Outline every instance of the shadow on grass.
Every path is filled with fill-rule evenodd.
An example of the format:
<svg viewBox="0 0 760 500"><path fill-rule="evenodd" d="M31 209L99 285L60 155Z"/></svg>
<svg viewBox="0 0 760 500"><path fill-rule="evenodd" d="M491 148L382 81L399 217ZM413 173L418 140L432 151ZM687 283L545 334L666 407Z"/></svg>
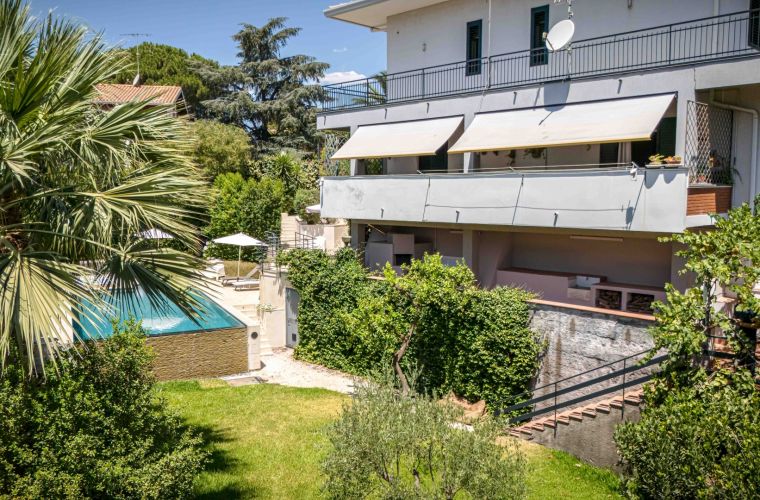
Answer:
<svg viewBox="0 0 760 500"><path fill-rule="evenodd" d="M203 443L203 449L209 453L209 458L203 470L204 474L225 473L232 475L239 464L239 460L233 458L230 453L221 445L234 441L222 431L211 426L205 425L192 425L193 430L201 436ZM220 499L235 499L250 498L257 495L249 489L241 487L241 485L234 482L222 482L216 485L214 481L203 481L204 477L198 477L196 481L193 498L205 500Z"/></svg>

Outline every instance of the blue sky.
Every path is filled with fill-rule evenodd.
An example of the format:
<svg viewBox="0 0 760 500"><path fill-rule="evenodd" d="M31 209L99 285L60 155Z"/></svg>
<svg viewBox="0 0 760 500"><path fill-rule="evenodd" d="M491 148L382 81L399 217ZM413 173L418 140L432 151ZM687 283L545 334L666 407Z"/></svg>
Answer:
<svg viewBox="0 0 760 500"><path fill-rule="evenodd" d="M45 14L49 9L82 22L95 31L104 31L108 43L129 46L135 43L134 39L121 35L127 33L150 33L149 41L176 46L226 64L235 64L237 51L231 36L239 30L240 23L263 24L271 17L284 16L289 18L289 25L301 27L303 32L284 50L284 55L299 53L311 55L331 65L327 73L335 73L330 80L371 75L385 68L385 33L371 33L365 28L325 18L322 12L326 7L345 0L30 0L32 10L36 15Z"/></svg>

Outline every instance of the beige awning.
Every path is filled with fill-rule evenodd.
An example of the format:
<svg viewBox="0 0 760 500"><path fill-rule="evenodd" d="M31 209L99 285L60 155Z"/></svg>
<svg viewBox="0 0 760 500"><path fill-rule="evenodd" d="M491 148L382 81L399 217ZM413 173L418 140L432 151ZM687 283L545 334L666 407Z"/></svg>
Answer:
<svg viewBox="0 0 760 500"><path fill-rule="evenodd" d="M360 126L348 140L331 158L335 160L342 159L358 159L432 155L446 143L462 124L463 117L451 117L445 118L373 125Z"/></svg>
<svg viewBox="0 0 760 500"><path fill-rule="evenodd" d="M673 94L582 103L478 114L456 143L449 150L449 154L469 152L520 149L602 143L649 140L674 98Z"/></svg>

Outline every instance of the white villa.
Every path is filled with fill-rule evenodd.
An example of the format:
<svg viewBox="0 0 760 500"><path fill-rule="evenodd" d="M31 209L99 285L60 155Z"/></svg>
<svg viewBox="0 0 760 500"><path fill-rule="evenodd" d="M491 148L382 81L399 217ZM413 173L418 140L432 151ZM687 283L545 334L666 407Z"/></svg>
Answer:
<svg viewBox="0 0 760 500"><path fill-rule="evenodd" d="M535 290L547 304L638 316L649 315L651 300L663 297L663 284L688 285L677 273L681 266L670 244L657 242L660 236L711 224L707 213L722 213L760 194L758 112L760 108L760 0L357 0L327 8L325 16L387 33L387 75L325 86L330 97L316 118L319 130L350 130L350 137L332 157L351 160L351 176L323 178L321 202L322 217L350 219L353 247L364 249L367 266L398 265L435 250L451 261L465 260L482 286L515 285ZM576 30L569 45L551 53L543 39L556 23L571 17ZM667 164L651 165L654 154L669 157Z"/></svg>

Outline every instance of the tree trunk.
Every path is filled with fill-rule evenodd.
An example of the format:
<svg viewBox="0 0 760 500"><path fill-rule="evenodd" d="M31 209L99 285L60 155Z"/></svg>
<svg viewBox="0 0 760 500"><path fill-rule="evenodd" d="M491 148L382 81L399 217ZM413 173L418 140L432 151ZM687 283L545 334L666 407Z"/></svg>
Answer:
<svg viewBox="0 0 760 500"><path fill-rule="evenodd" d="M394 370L401 384L402 394L406 397L410 391L408 380L403 371L400 363L408 348L412 339L416 325L413 323L409 328L407 333L402 340L401 347L393 354L393 362Z"/></svg>

